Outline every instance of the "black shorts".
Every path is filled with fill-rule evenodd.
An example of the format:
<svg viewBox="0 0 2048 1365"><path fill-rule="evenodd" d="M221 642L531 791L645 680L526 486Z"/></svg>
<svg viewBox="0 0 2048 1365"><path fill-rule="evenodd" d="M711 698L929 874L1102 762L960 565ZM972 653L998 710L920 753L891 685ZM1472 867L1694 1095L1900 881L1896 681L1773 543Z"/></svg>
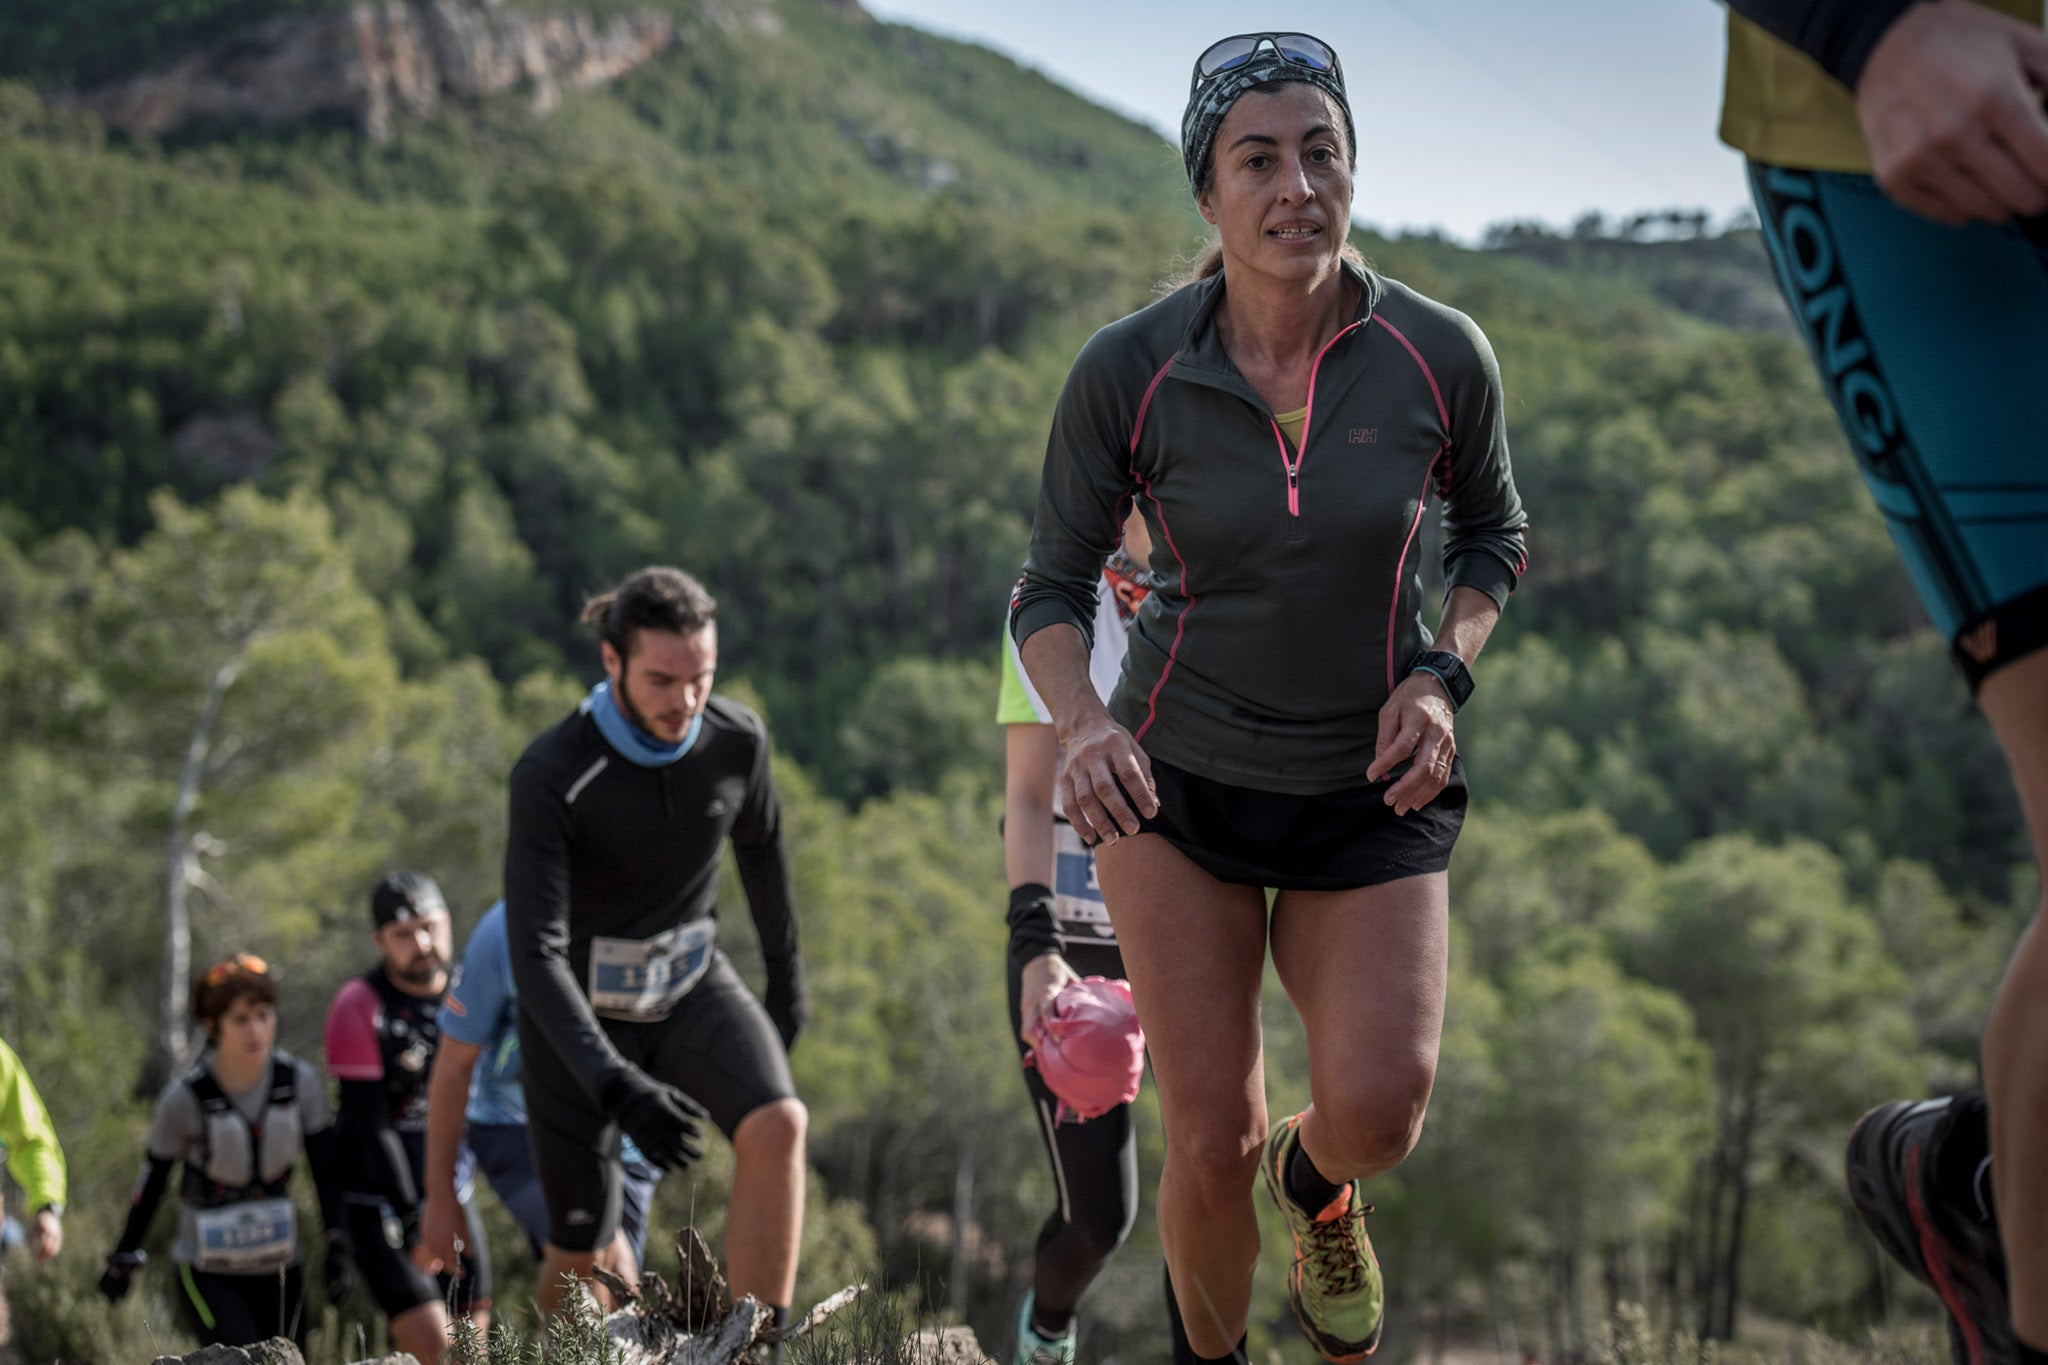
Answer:
<svg viewBox="0 0 2048 1365"><path fill-rule="evenodd" d="M746 1117L760 1107L796 1096L787 1056L774 1024L720 949L703 976L663 1020L647 1023L599 1019L620 1055L652 1077L677 1087L701 1104L728 1139ZM619 1224L621 1199L620 1129L596 1107L580 1079L566 1069L550 1047L521 1045L521 1065L531 1147L547 1205L550 1243L564 1251L589 1252L610 1242Z"/></svg>
<svg viewBox="0 0 2048 1365"><path fill-rule="evenodd" d="M1445 789L1429 804L1402 817L1383 801L1386 790L1408 770L1406 762L1380 782L1314 795L1277 793L1215 781L1153 758L1151 766L1160 805L1158 814L1141 822L1141 832L1161 835L1218 881L1282 890L1337 891L1445 871L1467 810L1467 790L1462 759L1455 759Z"/></svg>
<svg viewBox="0 0 2048 1365"><path fill-rule="evenodd" d="M381 1313L391 1320L424 1304L437 1301L450 1304L458 1317L490 1307L492 1296L490 1265L484 1230L472 1200L462 1203L466 1223L465 1246L459 1258L459 1273L430 1275L416 1267L406 1246L393 1247L390 1232L398 1223L388 1204L378 1197L352 1194L343 1196L356 1265Z"/></svg>
<svg viewBox="0 0 2048 1365"><path fill-rule="evenodd" d="M289 1338L303 1350L307 1339L302 1266L294 1263L281 1273L232 1274L204 1271L182 1263L177 1266L179 1315L202 1345L248 1346L276 1337Z"/></svg>

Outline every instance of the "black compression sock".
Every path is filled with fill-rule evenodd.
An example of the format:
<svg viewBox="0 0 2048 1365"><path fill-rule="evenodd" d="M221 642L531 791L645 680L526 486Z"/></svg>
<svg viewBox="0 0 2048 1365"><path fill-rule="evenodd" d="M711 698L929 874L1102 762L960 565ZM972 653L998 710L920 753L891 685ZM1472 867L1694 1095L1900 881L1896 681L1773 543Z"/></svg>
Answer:
<svg viewBox="0 0 2048 1365"><path fill-rule="evenodd" d="M1294 1151L1289 1161L1283 1184L1288 1198L1300 1209L1314 1216L1326 1208L1343 1188L1343 1184L1330 1182L1315 1166L1298 1139Z"/></svg>
<svg viewBox="0 0 2048 1365"><path fill-rule="evenodd" d="M1949 1127L1934 1154L1934 1183L1957 1213L1981 1221L1993 1221L1987 1197L1989 1182L1984 1169L1989 1159L1988 1115L1983 1099L1975 1095L1963 1095L1952 1101Z"/></svg>
<svg viewBox="0 0 2048 1365"><path fill-rule="evenodd" d="M1172 1283L1170 1270L1163 1274L1172 1345L1172 1365L1222 1365L1226 1362L1236 1362L1240 1365L1247 1360L1247 1336L1242 1334L1232 1353L1222 1357L1207 1357L1196 1354L1190 1345Z"/></svg>
<svg viewBox="0 0 2048 1365"><path fill-rule="evenodd" d="M1034 1297L1033 1309L1030 1318L1031 1327L1040 1337L1049 1340L1063 1336L1069 1331L1074 1317L1074 1310L1070 1309L1063 1313L1048 1312Z"/></svg>
<svg viewBox="0 0 2048 1365"><path fill-rule="evenodd" d="M1162 1263L1166 1306L1168 1312L1173 1365L1192 1365L1197 1360L1188 1342L1184 1324L1172 1283L1170 1268Z"/></svg>
<svg viewBox="0 0 2048 1365"><path fill-rule="evenodd" d="M2048 1350L2038 1349L2015 1337L2018 1365L2048 1365Z"/></svg>
<svg viewBox="0 0 2048 1365"><path fill-rule="evenodd" d="M778 1333L787 1328L790 1320L790 1308L786 1306L769 1305L772 1315L772 1327ZM783 1358L783 1343L778 1339L770 1348L768 1359L771 1365L779 1365Z"/></svg>

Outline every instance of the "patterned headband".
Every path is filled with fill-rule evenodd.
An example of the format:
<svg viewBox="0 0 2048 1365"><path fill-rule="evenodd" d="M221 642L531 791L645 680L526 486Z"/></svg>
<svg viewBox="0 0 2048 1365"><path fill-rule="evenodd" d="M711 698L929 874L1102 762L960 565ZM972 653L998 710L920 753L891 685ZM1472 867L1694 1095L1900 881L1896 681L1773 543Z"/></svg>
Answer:
<svg viewBox="0 0 2048 1365"><path fill-rule="evenodd" d="M1309 84L1329 94L1343 115L1347 142L1355 166L1358 142L1340 68L1318 70L1285 58L1270 49L1262 49L1246 63L1196 83L1182 118L1183 158L1190 185L1196 187L1212 153L1215 137L1230 109L1245 92L1262 83L1277 80Z"/></svg>

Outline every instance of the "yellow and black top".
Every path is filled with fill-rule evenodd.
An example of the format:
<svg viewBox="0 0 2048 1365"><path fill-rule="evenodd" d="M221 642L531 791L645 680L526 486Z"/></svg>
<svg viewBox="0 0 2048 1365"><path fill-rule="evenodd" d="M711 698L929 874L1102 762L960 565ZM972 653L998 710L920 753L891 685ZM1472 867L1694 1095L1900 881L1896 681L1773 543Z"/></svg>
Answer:
<svg viewBox="0 0 2048 1365"><path fill-rule="evenodd" d="M1888 26L1909 7L1913 0L1730 0L1727 59L1720 138L1755 161L1801 169L1867 173L1871 164L1857 121L1852 91L1873 48ZM1979 4L2027 23L2043 23L2044 0L1975 0Z"/></svg>

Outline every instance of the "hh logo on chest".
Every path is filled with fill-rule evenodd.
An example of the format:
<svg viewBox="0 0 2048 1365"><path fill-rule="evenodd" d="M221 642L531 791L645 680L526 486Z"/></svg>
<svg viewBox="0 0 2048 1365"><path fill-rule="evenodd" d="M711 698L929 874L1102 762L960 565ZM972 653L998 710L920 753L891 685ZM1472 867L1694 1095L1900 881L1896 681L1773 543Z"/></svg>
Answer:
<svg viewBox="0 0 2048 1365"><path fill-rule="evenodd" d="M1350 428L1349 433L1349 442L1353 444L1368 444L1377 443L1377 428Z"/></svg>

